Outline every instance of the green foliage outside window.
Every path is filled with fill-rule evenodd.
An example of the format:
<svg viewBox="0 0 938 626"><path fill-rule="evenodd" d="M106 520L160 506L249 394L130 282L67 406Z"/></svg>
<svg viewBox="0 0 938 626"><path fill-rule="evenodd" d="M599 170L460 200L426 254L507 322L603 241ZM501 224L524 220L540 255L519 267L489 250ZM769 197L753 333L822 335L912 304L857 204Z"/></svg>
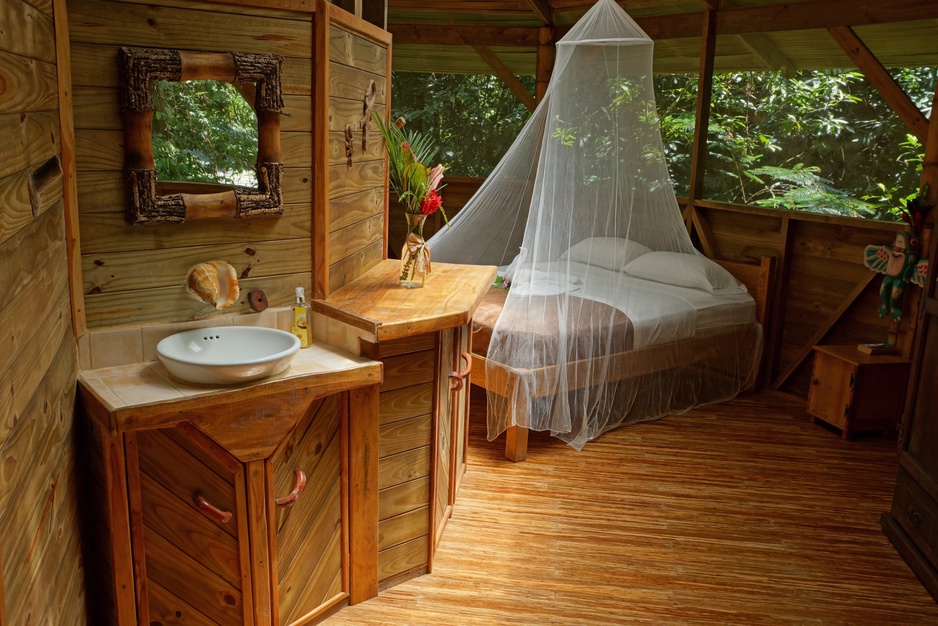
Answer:
<svg viewBox="0 0 938 626"><path fill-rule="evenodd" d="M514 140L530 113L499 77L482 75L423 74L393 72L392 83L394 119L401 115L407 122L407 127L433 137L434 143L442 149L438 155L447 167L447 176L486 177ZM518 77L527 89L533 93L534 77Z"/></svg>
<svg viewBox="0 0 938 626"><path fill-rule="evenodd" d="M779 72L741 72L718 74L714 81L703 197L720 201L889 220L897 220L900 203L918 189L924 148L858 71L805 71L788 78ZM498 77L394 73L392 79L394 116L403 115L414 128L434 136L450 175L486 177L518 134L529 114ZM688 194L697 91L697 75L657 75L655 81L658 121L676 191L681 196ZM938 67L894 69L893 76L927 117L938 77ZM532 77L520 77L532 91Z"/></svg>
<svg viewBox="0 0 938 626"><path fill-rule="evenodd" d="M231 83L207 80L178 82L155 81L153 87L155 109L153 121L153 147L158 179L165 181L184 181L257 186L253 171L257 157L258 131L257 118L251 106Z"/></svg>

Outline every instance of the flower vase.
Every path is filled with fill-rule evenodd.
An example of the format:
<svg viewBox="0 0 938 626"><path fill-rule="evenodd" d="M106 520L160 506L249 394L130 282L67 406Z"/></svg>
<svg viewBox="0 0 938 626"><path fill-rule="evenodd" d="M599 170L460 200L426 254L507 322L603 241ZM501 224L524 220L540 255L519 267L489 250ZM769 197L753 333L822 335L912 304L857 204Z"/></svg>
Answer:
<svg viewBox="0 0 938 626"><path fill-rule="evenodd" d="M401 255L401 269L399 283L403 288L423 288L426 275L430 273L430 253L423 236L423 228L427 216L419 213L405 213L407 221L407 233Z"/></svg>

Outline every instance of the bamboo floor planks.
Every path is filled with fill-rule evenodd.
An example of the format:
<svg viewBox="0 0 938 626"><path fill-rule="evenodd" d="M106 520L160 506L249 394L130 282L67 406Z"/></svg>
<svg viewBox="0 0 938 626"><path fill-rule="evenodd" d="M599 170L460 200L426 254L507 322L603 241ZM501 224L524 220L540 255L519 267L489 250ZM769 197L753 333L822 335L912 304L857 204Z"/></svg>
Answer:
<svg viewBox="0 0 938 626"><path fill-rule="evenodd" d="M531 433L528 460L514 465L503 458L503 443L485 441L484 394L473 388L468 472L434 561L433 573L400 584L363 603L343 609L324 623L329 626L377 624L519 625L524 624L938 624L938 607L882 533L878 517L890 507L897 466L894 440L866 439L847 441L809 421L801 399L768 391L654 422L622 427L589 444L579 453L542 433Z"/></svg>

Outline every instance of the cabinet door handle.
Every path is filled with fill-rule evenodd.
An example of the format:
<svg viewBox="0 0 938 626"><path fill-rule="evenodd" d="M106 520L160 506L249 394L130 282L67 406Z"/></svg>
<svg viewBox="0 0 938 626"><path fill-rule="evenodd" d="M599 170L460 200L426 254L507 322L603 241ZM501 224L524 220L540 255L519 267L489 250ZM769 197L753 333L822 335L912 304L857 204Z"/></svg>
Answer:
<svg viewBox="0 0 938 626"><path fill-rule="evenodd" d="M465 378L469 376L472 368L472 358L470 353L462 351L461 356L466 362L466 368L461 372L452 371L450 375L449 374L451 390L454 391L459 391L463 387Z"/></svg>
<svg viewBox="0 0 938 626"><path fill-rule="evenodd" d="M214 506L207 501L201 493L196 493L193 499L196 506L205 516L214 521L220 523L225 523L229 522L233 515L231 512L222 510Z"/></svg>
<svg viewBox="0 0 938 626"><path fill-rule="evenodd" d="M289 495L274 500L277 506L286 507L292 506L297 500L304 488L307 480L305 473L301 469L296 469L294 473L296 480L294 488Z"/></svg>

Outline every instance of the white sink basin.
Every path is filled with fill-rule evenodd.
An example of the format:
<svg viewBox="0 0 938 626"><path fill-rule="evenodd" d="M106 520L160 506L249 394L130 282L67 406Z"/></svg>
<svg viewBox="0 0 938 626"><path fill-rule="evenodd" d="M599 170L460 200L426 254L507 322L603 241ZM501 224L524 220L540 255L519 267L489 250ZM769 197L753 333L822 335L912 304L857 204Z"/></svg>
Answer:
<svg viewBox="0 0 938 626"><path fill-rule="evenodd" d="M157 344L158 357L172 376L185 381L206 384L232 384L250 381L280 373L287 368L300 347L300 340L292 334L279 330L261 327L231 326L189 330L166 337Z"/></svg>

